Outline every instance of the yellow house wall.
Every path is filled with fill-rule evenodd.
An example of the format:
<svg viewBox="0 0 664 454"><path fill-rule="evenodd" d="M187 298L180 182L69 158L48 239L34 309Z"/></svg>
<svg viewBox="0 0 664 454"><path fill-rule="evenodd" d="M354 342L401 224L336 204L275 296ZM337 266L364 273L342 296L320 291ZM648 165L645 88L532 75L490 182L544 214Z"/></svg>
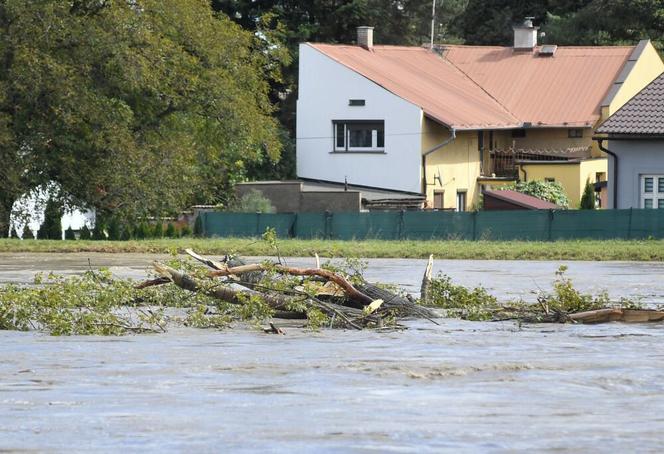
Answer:
<svg viewBox="0 0 664 454"><path fill-rule="evenodd" d="M630 99L664 71L664 64L657 51L649 41L640 56L608 107L608 111L603 108L603 114L610 115L614 113Z"/></svg>
<svg viewBox="0 0 664 454"><path fill-rule="evenodd" d="M578 208L580 201L587 179L594 184L597 171L607 173L607 161L604 157L595 159L590 159L575 163L563 164L550 164L536 163L522 164L520 167L527 172L527 181L540 180L544 180L548 178L553 178L563 186L566 194L570 201L570 208ZM523 177L523 172L521 171L519 176Z"/></svg>
<svg viewBox="0 0 664 454"><path fill-rule="evenodd" d="M467 131L457 132L455 140L444 147L428 155L426 159L426 170L427 182L426 197L432 207L434 191L444 190L443 208L452 209L456 207L457 190L466 190L466 210L472 209L479 200L477 178L480 174L480 158L478 148L477 131ZM450 133L448 129L426 118L423 120L422 153L430 149L450 137ZM434 177L440 175L440 181Z"/></svg>
<svg viewBox="0 0 664 454"><path fill-rule="evenodd" d="M592 145L592 128L583 128L583 138L568 138L568 128L532 128L526 130L526 137L522 138L514 138L516 148L531 149L564 149L574 147L586 147Z"/></svg>

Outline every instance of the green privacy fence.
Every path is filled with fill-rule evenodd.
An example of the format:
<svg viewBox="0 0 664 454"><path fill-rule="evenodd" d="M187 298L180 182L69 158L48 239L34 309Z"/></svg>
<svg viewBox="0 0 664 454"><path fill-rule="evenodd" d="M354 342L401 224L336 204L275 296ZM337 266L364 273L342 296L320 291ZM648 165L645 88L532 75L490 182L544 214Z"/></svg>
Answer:
<svg viewBox="0 0 664 454"><path fill-rule="evenodd" d="M201 213L202 219L203 235L209 237L253 237L262 235L267 228L274 228L279 237L308 239L315 238L347 240L360 239L375 239L398 240L402 239L435 240L455 239L464 240L514 240L547 241L567 239L612 239L664 238L664 210L628 209L624 210L598 210L594 211L576 210L561 211L549 210L527 211L435 212L406 212L336 213L298 213L276 214L209 212Z"/></svg>

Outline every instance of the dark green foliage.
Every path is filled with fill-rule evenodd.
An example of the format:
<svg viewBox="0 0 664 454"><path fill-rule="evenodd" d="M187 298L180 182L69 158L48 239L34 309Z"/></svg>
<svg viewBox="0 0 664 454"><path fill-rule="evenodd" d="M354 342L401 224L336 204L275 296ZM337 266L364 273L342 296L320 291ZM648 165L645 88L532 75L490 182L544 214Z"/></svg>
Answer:
<svg viewBox="0 0 664 454"><path fill-rule="evenodd" d="M62 231L61 220L63 213L61 205L56 201L50 198L46 205L44 216L44 220L37 234L38 239L45 239L62 240Z"/></svg>
<svg viewBox="0 0 664 454"><path fill-rule="evenodd" d="M91 240L92 238L92 234L90 230L87 225L84 225L81 229L79 233L79 239L82 240Z"/></svg>
<svg viewBox="0 0 664 454"><path fill-rule="evenodd" d="M70 227L65 230L65 240L76 240L76 238L74 230Z"/></svg>
<svg viewBox="0 0 664 454"><path fill-rule="evenodd" d="M579 208L582 209L591 209L589 210L595 209L595 193L593 185L587 180L581 200Z"/></svg>
<svg viewBox="0 0 664 454"><path fill-rule="evenodd" d="M192 235L192 231L189 225L185 225L181 228L180 232L180 236L183 237L189 237Z"/></svg>
<svg viewBox="0 0 664 454"><path fill-rule="evenodd" d="M201 237L204 235L202 214L199 213L195 220L193 233L195 237Z"/></svg>
<svg viewBox="0 0 664 454"><path fill-rule="evenodd" d="M123 225L121 229L121 233L120 238L123 241L127 241L132 239L132 232L133 234L131 227L128 225Z"/></svg>
<svg viewBox="0 0 664 454"><path fill-rule="evenodd" d="M178 237L178 233L174 225L174 224L169 222L166 229L165 234L166 237L171 238L176 238Z"/></svg>
<svg viewBox="0 0 664 454"><path fill-rule="evenodd" d="M108 239L114 241L120 240L121 234L121 226L119 220L114 217L109 220L108 226Z"/></svg>
<svg viewBox="0 0 664 454"><path fill-rule="evenodd" d="M158 222L153 226L152 231L152 237L158 239L163 237L164 235L163 224L160 222Z"/></svg>
<svg viewBox="0 0 664 454"><path fill-rule="evenodd" d="M13 227L10 227L9 232L8 238L18 238L18 235L16 231Z"/></svg>
<svg viewBox="0 0 664 454"><path fill-rule="evenodd" d="M537 180L533 180L525 182L521 181L513 184L502 186L497 189L514 190L553 203L565 208L569 207L569 200L561 184L556 181L552 182Z"/></svg>
<svg viewBox="0 0 664 454"><path fill-rule="evenodd" d="M144 221L143 221L138 224L134 230L134 238L139 239L146 239L150 238L152 233L150 228L148 224Z"/></svg>
<svg viewBox="0 0 664 454"><path fill-rule="evenodd" d="M105 234L106 227L104 223L100 220L97 220L93 229L92 234L92 240L105 240L107 239L106 232Z"/></svg>

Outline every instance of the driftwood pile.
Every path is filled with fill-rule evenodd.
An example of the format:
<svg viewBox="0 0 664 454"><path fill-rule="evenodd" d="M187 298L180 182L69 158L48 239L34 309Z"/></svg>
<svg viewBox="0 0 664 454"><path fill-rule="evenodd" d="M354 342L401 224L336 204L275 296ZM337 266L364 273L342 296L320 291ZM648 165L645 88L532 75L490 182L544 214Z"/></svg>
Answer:
<svg viewBox="0 0 664 454"><path fill-rule="evenodd" d="M208 296L233 304L246 304L249 299L257 298L273 310L274 318L306 320L311 309L323 314L329 319L329 326L353 329L373 328L377 329L399 327L397 320L408 318L424 318L436 323L433 319L439 317L436 312L419 304L407 295L395 292L365 281L359 276L350 277L341 272L330 271L317 265L313 268L296 268L277 263L246 263L239 258L227 257L220 261L208 259L187 248L186 253L196 260L206 265L210 270L204 278L192 276L161 263L154 263L154 268L161 277L141 283L137 288L173 283L183 289L193 292L203 292Z"/></svg>

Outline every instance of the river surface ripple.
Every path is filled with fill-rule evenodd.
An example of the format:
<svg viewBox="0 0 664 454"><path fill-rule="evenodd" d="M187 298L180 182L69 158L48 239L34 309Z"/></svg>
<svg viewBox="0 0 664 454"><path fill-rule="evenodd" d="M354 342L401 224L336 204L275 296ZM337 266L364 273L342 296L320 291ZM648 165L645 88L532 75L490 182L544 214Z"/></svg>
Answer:
<svg viewBox="0 0 664 454"><path fill-rule="evenodd" d="M224 332L176 328L167 334L117 337L50 337L40 333L0 332L0 451L139 451L404 452L552 450L560 451L660 451L664 438L664 324L632 325L526 325L441 320L440 327L427 322L411 322L405 332L306 331L289 327L285 336L266 335L245 327ZM584 289L613 280L621 283L606 289L613 295L637 293L655 303L661 293L662 264L645 264L572 262L570 271ZM447 273L468 283L482 283L505 298L520 292L516 279L519 269L524 279L549 280L558 263L441 261ZM390 282L416 286L424 261L385 261L383 273L372 260L369 269ZM614 278L603 275L612 269Z"/></svg>

